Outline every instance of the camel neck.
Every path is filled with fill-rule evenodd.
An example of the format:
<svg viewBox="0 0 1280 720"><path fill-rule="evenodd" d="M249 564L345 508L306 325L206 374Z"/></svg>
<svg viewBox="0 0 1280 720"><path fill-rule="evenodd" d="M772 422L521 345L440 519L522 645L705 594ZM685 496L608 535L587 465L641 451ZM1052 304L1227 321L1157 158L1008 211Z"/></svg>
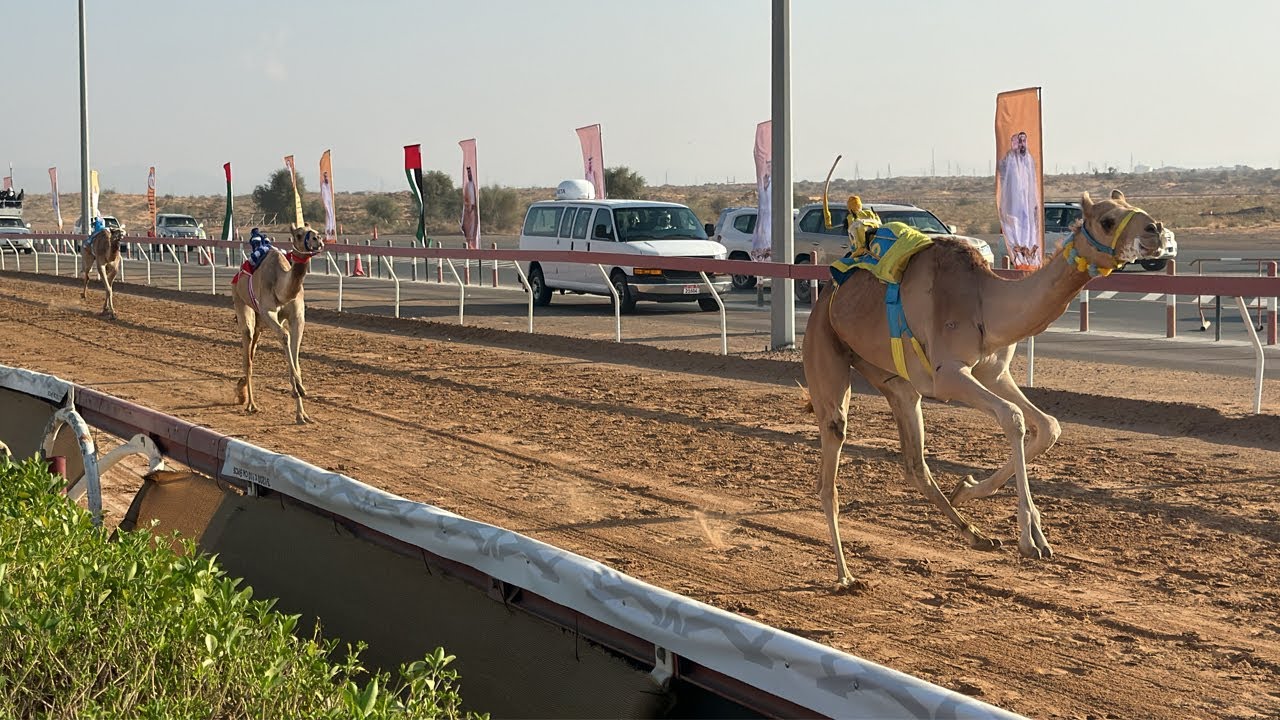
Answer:
<svg viewBox="0 0 1280 720"><path fill-rule="evenodd" d="M309 261L299 261L295 259L290 268L288 274L288 281L286 287L287 297L296 297L301 291L304 280L309 271Z"/></svg>
<svg viewBox="0 0 1280 720"><path fill-rule="evenodd" d="M987 341L989 347L1003 347L1042 332L1061 316L1090 278L1089 273L1080 271L1063 257L1065 249L1071 247L1074 241L1074 235L1071 242L1064 243L1064 249L1057 252L1036 271L1016 280L1008 280L992 275L983 278L980 293L983 304L983 319Z"/></svg>

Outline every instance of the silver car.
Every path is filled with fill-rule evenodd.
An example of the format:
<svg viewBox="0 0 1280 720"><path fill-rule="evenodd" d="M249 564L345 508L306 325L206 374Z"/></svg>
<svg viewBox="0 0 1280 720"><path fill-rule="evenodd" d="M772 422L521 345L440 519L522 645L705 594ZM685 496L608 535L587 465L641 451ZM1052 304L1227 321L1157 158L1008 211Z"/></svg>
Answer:
<svg viewBox="0 0 1280 720"><path fill-rule="evenodd" d="M6 251L21 252L27 254L34 252L34 244L31 237L32 232L29 224L24 222L20 216L0 216L0 251Z"/></svg>

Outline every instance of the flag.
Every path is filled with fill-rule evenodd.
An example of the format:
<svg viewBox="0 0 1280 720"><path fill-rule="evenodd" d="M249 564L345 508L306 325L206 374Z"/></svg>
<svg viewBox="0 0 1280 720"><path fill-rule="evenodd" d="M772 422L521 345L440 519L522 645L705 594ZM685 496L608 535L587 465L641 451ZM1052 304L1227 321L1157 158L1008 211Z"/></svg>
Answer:
<svg viewBox="0 0 1280 720"><path fill-rule="evenodd" d="M463 153L462 198L462 213L460 226L468 248L479 248L480 236L479 192L476 139L472 138L459 143Z"/></svg>
<svg viewBox="0 0 1280 720"><path fill-rule="evenodd" d="M60 203L56 167L50 167L49 173L51 184L51 196L53 209L59 232L63 231L63 221L60 212Z"/></svg>
<svg viewBox="0 0 1280 720"><path fill-rule="evenodd" d="M13 185L11 176L4 176L3 179L3 190L11 190Z"/></svg>
<svg viewBox="0 0 1280 720"><path fill-rule="evenodd" d="M753 152L756 174L757 200L757 219L753 234L751 257L757 261L770 259L772 247L771 238L771 211L772 207L771 194L772 121L763 121L758 124L756 129Z"/></svg>
<svg viewBox="0 0 1280 720"><path fill-rule="evenodd" d="M337 236L336 215L330 150L325 150L320 161L320 169L321 177L320 190L321 200L326 213L325 224L325 240L336 240Z"/></svg>
<svg viewBox="0 0 1280 720"><path fill-rule="evenodd" d="M998 213L1008 255L1014 268L1034 270L1042 265L1044 252L1043 229L1043 167L1040 87L998 93L995 118L996 152L996 199Z"/></svg>
<svg viewBox="0 0 1280 720"><path fill-rule="evenodd" d="M91 227L91 222L92 218L99 217L98 203L100 194L99 189L99 174L97 170L92 170L90 174L90 186L91 190L90 199L90 219L85 222L84 227L86 231Z"/></svg>
<svg viewBox="0 0 1280 720"><path fill-rule="evenodd" d="M295 214L294 224L297 228L305 225L300 195L298 191L296 170L293 155L284 157L284 161L289 170L293 189Z"/></svg>
<svg viewBox="0 0 1280 720"><path fill-rule="evenodd" d="M156 226L156 217L157 213L156 200L156 179L155 166L150 166L147 182L147 204L152 234L154 237Z"/></svg>
<svg viewBox="0 0 1280 720"><path fill-rule="evenodd" d="M405 173L418 209L418 223L416 231L416 239L421 242L425 240L425 208L423 200L422 185L423 180L420 144L404 146Z"/></svg>
<svg viewBox="0 0 1280 720"><path fill-rule="evenodd" d="M223 165L226 182L226 205L221 240L230 241L234 239L234 227L233 204L231 163L228 162Z"/></svg>
<svg viewBox="0 0 1280 720"><path fill-rule="evenodd" d="M599 124L578 128L576 131L579 137L582 149L584 164L584 176L593 186L596 199L606 199L606 190L604 173L605 169L602 150L601 128Z"/></svg>

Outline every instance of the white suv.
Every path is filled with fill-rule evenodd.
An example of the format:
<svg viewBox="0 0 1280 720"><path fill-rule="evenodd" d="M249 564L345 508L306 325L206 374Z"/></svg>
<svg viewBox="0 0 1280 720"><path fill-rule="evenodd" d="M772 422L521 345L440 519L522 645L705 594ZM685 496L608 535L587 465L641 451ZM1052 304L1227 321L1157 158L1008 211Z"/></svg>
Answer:
<svg viewBox="0 0 1280 720"><path fill-rule="evenodd" d="M206 239L206 233L202 225L192 216L183 214L167 213L162 213L156 215L156 236L162 237Z"/></svg>
<svg viewBox="0 0 1280 720"><path fill-rule="evenodd" d="M703 226L690 208L676 203L637 200L595 199L590 185L584 181L565 181L557 190L557 200L537 201L528 208L519 241L519 249L528 250L611 253L636 255L635 263L605 267L604 275L596 264L545 260L522 262L536 305L548 305L554 290L612 297L610 286L618 293L620 312L632 312L638 300L662 302L697 302L705 312L720 308L696 271L645 268L644 257L688 257L722 260L726 258L725 246L708 239ZM729 290L729 276L707 273L717 294Z"/></svg>
<svg viewBox="0 0 1280 720"><path fill-rule="evenodd" d="M1071 234L1073 224L1082 218L1082 208L1077 202L1045 202L1044 207L1044 231L1046 254L1052 252ZM1169 260L1177 257L1177 242L1173 231L1165 227L1162 235L1163 243L1161 254L1154 258L1145 258L1135 261L1148 271L1159 271L1165 269Z"/></svg>
<svg viewBox="0 0 1280 720"><path fill-rule="evenodd" d="M728 252L728 260L751 260L751 252L758 211L757 207L732 207L722 210L715 224L708 233L709 237L725 246ZM757 283L757 275L732 275L732 288L740 290L748 290L754 288Z"/></svg>
<svg viewBox="0 0 1280 720"><path fill-rule="evenodd" d="M32 232L29 224L25 222L20 215L0 212L0 252L7 251L21 252L27 254L34 252L34 245L30 236Z"/></svg>

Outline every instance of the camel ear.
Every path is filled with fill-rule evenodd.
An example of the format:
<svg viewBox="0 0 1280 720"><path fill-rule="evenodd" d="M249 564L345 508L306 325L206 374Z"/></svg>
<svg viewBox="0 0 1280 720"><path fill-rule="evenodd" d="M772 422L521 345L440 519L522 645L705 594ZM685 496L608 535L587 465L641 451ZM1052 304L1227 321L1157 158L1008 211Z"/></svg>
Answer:
<svg viewBox="0 0 1280 720"><path fill-rule="evenodd" d="M1088 192L1086 191L1082 193L1081 200L1081 206L1085 215L1090 215L1094 204Z"/></svg>
<svg viewBox="0 0 1280 720"><path fill-rule="evenodd" d="M1113 189L1110 195L1110 199L1117 201L1125 202L1125 197L1123 193L1118 189Z"/></svg>

